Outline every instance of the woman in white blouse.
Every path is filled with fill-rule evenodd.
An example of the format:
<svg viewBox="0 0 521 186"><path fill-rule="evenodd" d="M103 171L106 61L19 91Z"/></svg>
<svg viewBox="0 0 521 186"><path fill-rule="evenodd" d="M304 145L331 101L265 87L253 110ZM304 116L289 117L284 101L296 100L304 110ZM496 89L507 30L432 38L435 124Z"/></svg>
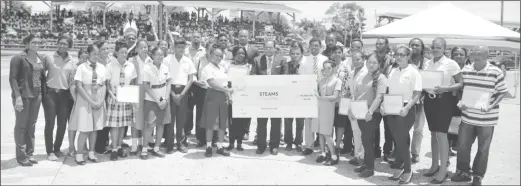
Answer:
<svg viewBox="0 0 521 186"><path fill-rule="evenodd" d="M88 136L89 141L89 149L88 160L97 163L99 161L95 155L94 147L96 143L97 131L103 129L103 125L105 116L105 97L106 93L105 80L106 70L105 66L97 62L99 50L95 45L90 45L86 48L89 55L89 61L82 64L78 67L75 75L76 87L78 94L71 116L70 123L76 123L77 128L76 131L80 132L78 139L78 152L76 156L76 164L83 165L86 163L83 159L83 150Z"/></svg>
<svg viewBox="0 0 521 186"><path fill-rule="evenodd" d="M128 47L126 43L118 41L115 48L114 57L108 65L107 63L107 80L106 82L108 91L107 120L105 124L106 127L110 127L110 135L112 143L112 151L110 157L111 160L117 160L118 156L124 158L127 156L122 147L122 142L125 131L125 127L129 125L133 122L134 118L133 104L131 103L117 102L117 94L124 94L124 92L118 92L118 87L121 87L131 85L135 85L137 76L135 67L132 63L127 61L127 57Z"/></svg>

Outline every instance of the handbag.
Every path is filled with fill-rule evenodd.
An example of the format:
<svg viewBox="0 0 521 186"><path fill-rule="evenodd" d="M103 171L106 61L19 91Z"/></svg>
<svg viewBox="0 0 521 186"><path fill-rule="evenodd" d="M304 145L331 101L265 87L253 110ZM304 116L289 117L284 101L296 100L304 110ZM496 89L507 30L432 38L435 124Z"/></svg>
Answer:
<svg viewBox="0 0 521 186"><path fill-rule="evenodd" d="M450 123L448 131L448 133L458 135L459 127L462 121L461 122L461 117L459 116L453 116Z"/></svg>

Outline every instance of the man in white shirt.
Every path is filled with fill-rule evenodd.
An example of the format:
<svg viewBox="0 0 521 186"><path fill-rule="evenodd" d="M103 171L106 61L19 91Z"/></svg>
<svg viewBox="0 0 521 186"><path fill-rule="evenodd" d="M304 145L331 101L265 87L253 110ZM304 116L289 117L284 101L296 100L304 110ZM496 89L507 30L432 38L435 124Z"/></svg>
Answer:
<svg viewBox="0 0 521 186"><path fill-rule="evenodd" d="M186 112L188 104L188 97L187 95L193 81L193 76L196 72L194 65L190 59L184 55L186 47L186 42L182 37L174 42L174 56L164 63L168 64L171 76L171 94L170 111L171 121L170 125L167 125L165 129L165 138L167 153L170 154L174 152L173 148L174 142L174 126L175 128L175 133L177 144L177 150L183 153L187 153L186 147L181 142L184 138L183 134L186 116Z"/></svg>
<svg viewBox="0 0 521 186"><path fill-rule="evenodd" d="M311 74L317 75L317 81L320 74L321 69L322 71L323 64L328 58L320 53L321 47L321 43L319 39L314 38L309 41L309 50L311 55L306 57L302 62L299 68L299 74L304 75L313 75ZM304 155L308 155L313 153L313 134L311 131L311 122L312 118L306 118L304 123L305 123L304 137L305 141L304 144L305 150L301 153Z"/></svg>
<svg viewBox="0 0 521 186"><path fill-rule="evenodd" d="M191 86L189 91L188 98L188 104L187 117L185 126L184 131L186 135L182 142L187 147L187 136L191 134L191 132L194 127L193 117L194 117L193 109L197 103L204 100L204 97L201 98L194 95L200 92L201 87L197 86ZM198 67L201 58L206 54L206 50L201 44L201 34L198 32L194 32L192 35L192 42L191 46L186 49L185 54L193 63L194 67ZM196 115L196 122L200 120L201 114ZM198 80L196 75L194 78L194 82ZM199 68L196 68L196 73L199 72Z"/></svg>

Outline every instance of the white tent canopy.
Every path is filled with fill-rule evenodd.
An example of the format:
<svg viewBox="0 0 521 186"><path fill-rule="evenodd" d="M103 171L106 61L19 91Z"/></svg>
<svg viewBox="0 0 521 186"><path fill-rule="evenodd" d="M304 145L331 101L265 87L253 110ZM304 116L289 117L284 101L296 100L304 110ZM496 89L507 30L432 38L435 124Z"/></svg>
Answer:
<svg viewBox="0 0 521 186"><path fill-rule="evenodd" d="M471 39L494 40L507 40L520 41L520 33L508 29L470 13L455 6L450 3L444 3L435 7L386 25L363 33L363 37L376 37L380 36L401 38L420 37L439 37L457 39Z"/></svg>
<svg viewBox="0 0 521 186"><path fill-rule="evenodd" d="M458 46L461 47L470 48L474 46L480 45L484 45L489 46L490 49L501 50L511 50L519 52L520 50L520 43L518 42L496 40L498 41L491 40L469 39L445 39L448 47ZM389 38L389 44L391 45L404 44L408 44L412 38ZM374 47L377 39L375 38L363 38L364 46ZM429 46L435 38L427 38L421 37L424 44Z"/></svg>

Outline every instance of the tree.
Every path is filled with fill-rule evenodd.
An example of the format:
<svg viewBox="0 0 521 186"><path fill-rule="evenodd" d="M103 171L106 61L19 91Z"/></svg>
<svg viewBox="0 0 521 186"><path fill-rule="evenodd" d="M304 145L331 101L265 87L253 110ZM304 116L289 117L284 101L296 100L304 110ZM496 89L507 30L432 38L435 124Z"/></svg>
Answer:
<svg viewBox="0 0 521 186"><path fill-rule="evenodd" d="M365 12L364 8L360 6L355 3L333 3L328 9L325 14L329 16L326 20L332 22L338 30L342 30L344 33L344 46L350 46L350 42L352 38L360 37L365 25L364 21L366 20L365 16Z"/></svg>

